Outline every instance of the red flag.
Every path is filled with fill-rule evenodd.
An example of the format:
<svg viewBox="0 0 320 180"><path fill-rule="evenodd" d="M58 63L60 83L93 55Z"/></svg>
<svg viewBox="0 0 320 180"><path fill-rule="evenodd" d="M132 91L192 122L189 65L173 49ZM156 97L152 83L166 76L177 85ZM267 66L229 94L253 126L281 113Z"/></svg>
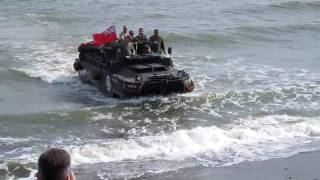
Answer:
<svg viewBox="0 0 320 180"><path fill-rule="evenodd" d="M112 42L116 40L117 40L117 38L115 26L111 26L103 32L102 33L94 34L93 33L93 38L95 42L95 45L99 45L97 46L103 45L103 44Z"/></svg>

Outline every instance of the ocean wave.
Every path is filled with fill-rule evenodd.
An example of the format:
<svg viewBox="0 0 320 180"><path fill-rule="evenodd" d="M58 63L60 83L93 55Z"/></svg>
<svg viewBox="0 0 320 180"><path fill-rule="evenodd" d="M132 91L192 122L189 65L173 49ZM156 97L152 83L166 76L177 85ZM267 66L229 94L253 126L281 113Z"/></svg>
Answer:
<svg viewBox="0 0 320 180"><path fill-rule="evenodd" d="M14 53L17 62L24 63L24 67L13 68L14 70L23 72L29 75L29 76L39 78L49 83L63 83L73 81L73 76L75 76L72 66L74 59L77 55L72 53L74 49L69 46L67 47L54 43L46 42L28 42L24 43L14 44L14 49L22 50L18 53Z"/></svg>
<svg viewBox="0 0 320 180"><path fill-rule="evenodd" d="M234 87L241 88L245 90L250 89L264 90L270 87L290 87L305 86L314 84L317 79L317 75L297 69L286 71L282 69L266 66L253 64L249 65L245 65L239 60L232 60L228 59L224 61L217 61L218 57L211 53L202 55L177 53L177 57L174 59L177 67L184 68L193 75L196 85L195 94L200 93L199 96L207 93L226 91L224 92L234 91ZM63 47L55 43L35 42L31 42L27 48L24 43L14 45L17 50L26 49L22 52L15 54L18 62L24 64L20 67L12 68L12 71L19 75L39 78L48 83L60 83L67 84L66 89L71 89L70 93L75 93L80 91L91 99L102 103L113 104L112 100L104 98L97 90L86 85L81 84L72 66L74 59L77 56L71 46Z"/></svg>
<svg viewBox="0 0 320 180"><path fill-rule="evenodd" d="M236 32L242 32L245 36L245 34L248 36L258 35L262 35L266 36L268 34L274 36L269 36L269 38L274 39L278 37L274 35L279 35L282 33L295 33L298 31L302 31L306 30L313 31L320 31L320 25L317 23L307 23L303 24L296 25L292 24L275 26L245 26L237 27L236 30L237 28Z"/></svg>
<svg viewBox="0 0 320 180"><path fill-rule="evenodd" d="M239 43L237 40L231 37L226 35L210 33L211 34L203 34L205 33L199 34L187 34L181 35L183 34L178 34L170 33L172 34L167 34L165 35L165 39L170 43L191 43L189 44L200 43L215 44L219 45L224 44L228 44L232 43L235 44Z"/></svg>
<svg viewBox="0 0 320 180"><path fill-rule="evenodd" d="M228 36L232 37L239 43L245 43L258 41L262 42L275 43L282 43L295 42L297 39L290 38L288 35L303 33L307 33L303 31L311 31L314 33L318 33L320 30L320 25L316 22L307 22L305 23L295 24L273 25L248 25L235 27L226 29Z"/></svg>
<svg viewBox="0 0 320 180"><path fill-rule="evenodd" d="M212 57L205 58L196 56L194 57L190 55L190 63L184 63L183 67L187 68L191 67L190 71L196 83L196 89L193 93L183 94L177 94L166 97L159 96L151 97L144 97L125 100L113 100L99 97L99 101L106 103L106 106L100 106L92 107L91 110L97 110L106 108L114 112L112 109L121 109L126 108L123 112L129 113L129 112L145 117L162 116L172 118L174 117L171 112L177 111L182 113L193 112L192 117L201 114L206 115L211 114L210 118L215 118L219 119L228 117L234 115L237 117L247 115L252 112L257 113L295 112L304 110L315 113L318 109L319 89L318 78L318 74L314 74L302 69L285 70L268 66L250 65L252 66L241 65L241 61L227 62L213 62ZM94 121L104 120L103 115L91 119ZM132 115L113 113L123 117L133 117ZM133 107L139 107L141 114L137 114L137 110ZM203 71L200 73L194 67L196 66ZM109 118L110 114L104 114ZM201 58L194 60L192 58Z"/></svg>
<svg viewBox="0 0 320 180"><path fill-rule="evenodd" d="M6 169L8 162L18 162L30 170L32 173L36 171L36 167L27 165L35 163L41 151L48 147L60 147L69 151L71 155L73 164L76 170L80 167L85 167L89 164L99 166L103 163L108 163L102 165L106 167L122 167L120 175L115 168L110 168L108 172L111 177L115 177L123 175L127 177L136 177L147 172L172 170L186 167L205 166L217 167L230 165L240 163L244 161L255 161L288 156L303 152L318 150L320 149L320 124L319 117L302 117L282 115L268 115L266 116L261 116L241 118L235 120L227 124L202 127L196 127L188 130L184 129L177 130L171 133L167 133L147 136L133 137L126 139L92 139L90 141L78 138L74 139L58 139L51 142L52 144L45 147L39 146L26 147L16 151L20 156L15 158L5 157L3 162L0 163L0 169ZM110 118L102 115L96 114L96 120L103 118ZM12 138L6 138L2 141L12 141ZM25 140L23 139L14 140L14 143ZM130 172L124 169L130 168ZM134 165L133 168L128 167Z"/></svg>
<svg viewBox="0 0 320 180"><path fill-rule="evenodd" d="M278 9L295 10L301 10L308 9L319 10L320 8L320 1L287 1L288 2L284 2L270 5L268 6L274 9Z"/></svg>
<svg viewBox="0 0 320 180"><path fill-rule="evenodd" d="M301 30L316 31L320 31L320 26L318 22L314 22L314 23L303 24L295 25L289 25L285 26L285 29L289 30L287 31L292 30Z"/></svg>
<svg viewBox="0 0 320 180"><path fill-rule="evenodd" d="M9 77L15 79L15 77L20 77L24 78L27 77L31 77L28 73L23 70L22 70L15 68L11 68L10 70L9 68L9 73L10 71L12 75L13 76Z"/></svg>
<svg viewBox="0 0 320 180"><path fill-rule="evenodd" d="M206 161L219 162L223 162L221 165L236 163L246 160L257 160L286 156L297 151L304 149L303 146L313 141L319 142L320 138L320 123L319 118L310 118L286 116L271 116L241 119L228 126L224 127L211 126L209 127L199 127L189 130L179 130L171 134L167 134L156 136L148 136L125 140L118 140L102 143L97 143L89 144L79 147L70 147L69 149L75 164L92 163L125 161L134 160L157 160L162 159L179 161L183 161L190 158L205 157Z"/></svg>
<svg viewBox="0 0 320 180"><path fill-rule="evenodd" d="M283 34L287 35L289 33L295 34L303 31L307 31L320 32L320 26L318 22L306 22L304 23L294 24L272 25L244 25L232 27L226 27L223 34L220 32L204 33L206 32L195 34L169 34L165 35L165 39L170 43L175 43L184 44L187 46L191 46L195 44L200 45L220 46L231 45L237 45L245 43L245 39L264 41L276 41L280 42L285 41L287 42L292 40L290 39L284 39Z"/></svg>
<svg viewBox="0 0 320 180"><path fill-rule="evenodd" d="M31 137L27 138L21 138L5 137L0 137L0 143L14 144L15 143L25 142L35 140L39 140Z"/></svg>
<svg viewBox="0 0 320 180"><path fill-rule="evenodd" d="M212 92L203 92L171 96L166 98L141 98L129 101L117 101L114 107L108 108L112 111L114 109L118 109L124 106L126 107L123 112L115 113L112 114L112 118L122 121L128 119L134 118L133 114L136 116L142 116L151 123L146 122L142 123L152 129L165 119L152 119L153 116L160 116L169 120L166 125L174 125L174 129L179 128L186 128L183 126L174 124L183 119L196 123L192 126L199 125L194 121L201 121L198 118L210 116L209 120L202 120L208 123L215 123L214 119L228 119L233 116L242 117L249 115L251 113L261 114L284 113L293 113L303 111L320 115L316 112L319 110L319 103L317 100L319 97L319 86L301 87L289 86L281 88L277 87L265 89L259 89L242 91ZM109 113L106 114L100 113L92 117L92 121L108 120L111 117ZM91 110L105 109L107 107L99 107ZM131 110L130 107L137 107L141 110L139 111L133 108ZM171 113L173 112L180 112L176 116ZM184 117L178 117L183 113ZM166 126L160 126L158 127L166 128ZM137 118L136 122L140 122ZM185 125L189 124L184 122Z"/></svg>

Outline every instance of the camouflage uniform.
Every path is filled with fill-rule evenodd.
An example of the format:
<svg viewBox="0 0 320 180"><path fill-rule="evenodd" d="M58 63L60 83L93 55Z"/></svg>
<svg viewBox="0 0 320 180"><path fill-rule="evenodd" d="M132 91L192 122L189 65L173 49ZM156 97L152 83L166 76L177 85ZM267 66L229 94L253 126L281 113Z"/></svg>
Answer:
<svg viewBox="0 0 320 180"><path fill-rule="evenodd" d="M138 34L140 35L137 35L135 39L136 39L137 45L136 43L137 54L143 54L145 47L147 40L148 42L146 35L142 34Z"/></svg>
<svg viewBox="0 0 320 180"><path fill-rule="evenodd" d="M142 34L140 34L136 36L136 39L139 41L146 42L147 40L147 39L146 35Z"/></svg>
<svg viewBox="0 0 320 180"><path fill-rule="evenodd" d="M158 36L152 35L149 40L150 41L150 45L152 52L161 53L162 53L162 52L166 54L164 43L164 42L163 38L159 35Z"/></svg>

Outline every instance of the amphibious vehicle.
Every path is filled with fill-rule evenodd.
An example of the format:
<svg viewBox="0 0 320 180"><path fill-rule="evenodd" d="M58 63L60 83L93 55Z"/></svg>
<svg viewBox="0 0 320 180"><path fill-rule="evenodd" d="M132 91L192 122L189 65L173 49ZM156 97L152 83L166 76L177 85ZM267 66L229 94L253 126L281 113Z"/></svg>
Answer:
<svg viewBox="0 0 320 180"><path fill-rule="evenodd" d="M194 83L190 75L183 70L179 70L175 69L171 58L172 48L168 48L169 57L160 53L145 53L133 55L122 55L120 46L115 43L109 43L102 46L98 46L89 43L80 45L78 49L79 53L79 58L76 59L74 63L74 68L77 72L82 82L91 84L97 87L102 93L108 97L123 98L151 95L166 95L172 93L182 93L194 91Z"/></svg>

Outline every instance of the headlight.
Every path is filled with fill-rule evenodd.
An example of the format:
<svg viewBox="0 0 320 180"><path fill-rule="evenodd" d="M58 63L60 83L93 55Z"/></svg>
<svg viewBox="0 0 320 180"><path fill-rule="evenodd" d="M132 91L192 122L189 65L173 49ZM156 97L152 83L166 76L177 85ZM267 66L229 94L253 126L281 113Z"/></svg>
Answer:
<svg viewBox="0 0 320 180"><path fill-rule="evenodd" d="M192 83L192 79L190 78L186 80L185 83L187 86L191 85Z"/></svg>
<svg viewBox="0 0 320 180"><path fill-rule="evenodd" d="M141 75L136 75L135 81L136 80L137 81L141 81L142 79Z"/></svg>
<svg viewBox="0 0 320 180"><path fill-rule="evenodd" d="M183 76L181 77L188 76L190 75L183 70L179 70L178 72L178 76Z"/></svg>

